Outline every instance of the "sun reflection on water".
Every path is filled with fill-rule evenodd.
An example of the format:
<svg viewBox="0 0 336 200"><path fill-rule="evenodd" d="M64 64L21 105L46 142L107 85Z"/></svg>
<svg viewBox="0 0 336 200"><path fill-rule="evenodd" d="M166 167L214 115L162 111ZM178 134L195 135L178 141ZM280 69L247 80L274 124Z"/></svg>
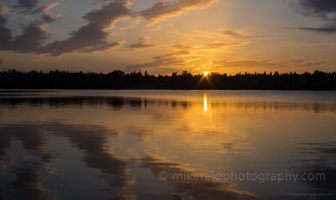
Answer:
<svg viewBox="0 0 336 200"><path fill-rule="evenodd" d="M208 110L207 99L207 95L208 94L204 93L204 111L207 111Z"/></svg>

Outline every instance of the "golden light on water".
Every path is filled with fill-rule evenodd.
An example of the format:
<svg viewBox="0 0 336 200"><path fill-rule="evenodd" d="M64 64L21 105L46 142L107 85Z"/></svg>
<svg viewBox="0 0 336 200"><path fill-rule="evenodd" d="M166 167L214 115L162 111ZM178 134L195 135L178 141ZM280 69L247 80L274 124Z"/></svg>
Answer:
<svg viewBox="0 0 336 200"><path fill-rule="evenodd" d="M205 92L204 97L204 111L207 111L208 110L207 101L207 95Z"/></svg>

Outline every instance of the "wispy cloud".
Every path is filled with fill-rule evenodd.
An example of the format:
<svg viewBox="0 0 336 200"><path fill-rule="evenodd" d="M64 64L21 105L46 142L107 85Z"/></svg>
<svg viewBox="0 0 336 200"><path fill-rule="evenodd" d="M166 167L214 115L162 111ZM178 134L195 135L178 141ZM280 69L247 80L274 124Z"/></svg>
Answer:
<svg viewBox="0 0 336 200"><path fill-rule="evenodd" d="M187 12L189 10L198 9L202 9L209 6L218 0L177 0L175 1L161 1L154 4L151 8L138 12L135 13L135 16L142 17L148 20L150 20L154 23L162 19L180 15Z"/></svg>
<svg viewBox="0 0 336 200"><path fill-rule="evenodd" d="M59 5L59 3L51 3L53 4L49 4L38 8L30 12L23 17L24 19L28 18L30 14L35 14L44 13Z"/></svg>
<svg viewBox="0 0 336 200"><path fill-rule="evenodd" d="M165 24L151 29L148 31L157 31L165 28L174 25L172 24Z"/></svg>
<svg viewBox="0 0 336 200"><path fill-rule="evenodd" d="M129 29L133 29L135 27L133 26L126 26L128 27L123 27L118 30L122 31L129 30Z"/></svg>
<svg viewBox="0 0 336 200"><path fill-rule="evenodd" d="M210 64L214 65L218 67L247 67L256 66L262 63L262 62L251 60L237 60L219 59L213 59Z"/></svg>
<svg viewBox="0 0 336 200"><path fill-rule="evenodd" d="M186 57L188 57L191 53L191 52L183 50L179 51L168 54L152 57L152 59L148 61L139 64L127 66L125 69L126 72L139 71L144 70L144 68L155 68L170 67L183 66L187 63Z"/></svg>
<svg viewBox="0 0 336 200"><path fill-rule="evenodd" d="M261 39L264 37L254 35L241 30L235 30L225 29L221 28L223 29L219 29L218 32L212 32L200 30L194 31L195 32L195 36L211 38L224 38L243 39Z"/></svg>
<svg viewBox="0 0 336 200"><path fill-rule="evenodd" d="M114 42L112 43L106 44L93 47L91 47L85 48L79 51L79 52L84 53L91 53L99 51L107 51L115 47L120 46L120 43L116 42Z"/></svg>
<svg viewBox="0 0 336 200"><path fill-rule="evenodd" d="M200 64L199 62L201 58L206 56L198 53L204 51L217 51L222 48L228 48L226 47L241 45L241 43L234 43L216 42L212 42L201 45L197 45L193 46L186 44L180 44L169 46L176 51L172 52L174 53L165 54L157 56L152 57L151 59L139 64L127 66L125 70L126 72L139 71L143 70L147 68L172 68L174 69L179 68L185 70L188 68L194 68Z"/></svg>
<svg viewBox="0 0 336 200"><path fill-rule="evenodd" d="M176 45L172 45L171 47L175 49L181 49L185 50L192 49L192 47L188 45L180 44Z"/></svg>
<svg viewBox="0 0 336 200"><path fill-rule="evenodd" d="M152 44L151 43L149 39L149 37L142 37L140 38L139 38L137 43L135 44L129 45L128 48L131 49L139 49L152 47L156 46Z"/></svg>
<svg viewBox="0 0 336 200"><path fill-rule="evenodd" d="M164 59L154 60L147 62L135 65L127 66L124 71L126 72L141 71L145 69L146 68L156 68L168 66L174 65L172 66L181 65L184 63L183 59L175 58L166 58Z"/></svg>
<svg viewBox="0 0 336 200"><path fill-rule="evenodd" d="M221 30L220 33L221 35L226 36L227 36L235 38L252 39L262 38L259 36L255 36L248 33L244 31L236 30Z"/></svg>
<svg viewBox="0 0 336 200"><path fill-rule="evenodd" d="M296 68L313 66L317 66L322 64L326 62L318 60L288 60L276 62L277 61L267 60L260 61L249 59L213 59L210 63L210 68L241 68L258 67L262 67L283 68Z"/></svg>
<svg viewBox="0 0 336 200"><path fill-rule="evenodd" d="M189 51L183 50L182 51L178 51L173 53L167 54L162 55L153 57L152 59L162 59L172 57L180 57L185 55L189 55L190 53Z"/></svg>
<svg viewBox="0 0 336 200"><path fill-rule="evenodd" d="M218 49L231 46L239 46L245 44L243 43L233 43L217 42L211 42L213 43L208 43L204 45L198 46L193 49L198 50L211 50Z"/></svg>
<svg viewBox="0 0 336 200"><path fill-rule="evenodd" d="M36 9L37 10L35 10L29 13L32 14L42 13L46 12L51 9L59 5L59 3L51 3L53 4L49 4Z"/></svg>

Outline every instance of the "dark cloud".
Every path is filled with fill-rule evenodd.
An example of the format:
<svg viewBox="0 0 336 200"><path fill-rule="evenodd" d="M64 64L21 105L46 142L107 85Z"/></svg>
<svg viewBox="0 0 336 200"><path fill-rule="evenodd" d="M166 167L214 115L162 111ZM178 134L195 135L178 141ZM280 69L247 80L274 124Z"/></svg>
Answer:
<svg viewBox="0 0 336 200"><path fill-rule="evenodd" d="M23 33L21 35L17 36L2 47L1 50L6 50L23 53L34 52L41 46L44 40L48 38L48 34L46 30L45 31L45 26L49 23L53 21L58 18L50 15L44 15L42 20L37 21L33 22L23 29Z"/></svg>
<svg viewBox="0 0 336 200"><path fill-rule="evenodd" d="M150 41L148 37L142 37L138 39L138 43L130 45L129 47L128 45L128 48L133 49L146 48L150 47L154 47L156 45L151 44Z"/></svg>
<svg viewBox="0 0 336 200"><path fill-rule="evenodd" d="M107 32L105 32L105 28L110 28L116 21L122 18L129 16L130 11L128 7L130 0L116 0L104 6L99 10L96 10L88 13L82 18L89 22L87 26L83 26L76 31L73 31L68 39L53 42L41 48L37 52L40 54L49 54L53 56L58 56L62 54L84 50L88 48L98 48L102 45L107 45L106 39L111 35Z"/></svg>
<svg viewBox="0 0 336 200"><path fill-rule="evenodd" d="M8 12L8 7L0 3L0 47L5 44L11 40L11 30L6 26L7 18L6 19Z"/></svg>
<svg viewBox="0 0 336 200"><path fill-rule="evenodd" d="M154 4L151 8L141 11L137 13L138 15L150 20L158 19L160 18L167 17L170 15L176 14L177 13L181 11L181 8L179 4L178 3L166 2L161 1Z"/></svg>
<svg viewBox="0 0 336 200"><path fill-rule="evenodd" d="M82 27L76 31L74 31L70 34L70 38L65 40L60 41L56 41L52 43L40 48L37 52L40 54L49 54L53 56L59 56L62 54L66 53L73 52L87 48L92 47L103 45L107 42L103 41L109 36L109 34L103 31L100 27L95 24L91 24Z"/></svg>
<svg viewBox="0 0 336 200"><path fill-rule="evenodd" d="M44 14L43 16L42 14L42 19L47 22L52 22L62 17L60 16L54 16L50 14Z"/></svg>
<svg viewBox="0 0 336 200"><path fill-rule="evenodd" d="M4 61L1 57L0 60L0 64L4 63Z"/></svg>
<svg viewBox="0 0 336 200"><path fill-rule="evenodd" d="M322 13L335 12L336 10L336 1L334 0L300 0L298 4L307 10L314 13Z"/></svg>
<svg viewBox="0 0 336 200"><path fill-rule="evenodd" d="M336 26L329 26L325 27L312 28L304 27L299 28L303 30L310 31L324 33L330 34L332 33L336 33Z"/></svg>
<svg viewBox="0 0 336 200"><path fill-rule="evenodd" d="M30 9L31 9L37 5L38 1L39 0L18 0L18 5L23 8Z"/></svg>
<svg viewBox="0 0 336 200"><path fill-rule="evenodd" d="M328 25L327 25L320 27L315 28L309 27L301 27L300 29L302 30L311 31L319 33L336 33L336 1L334 0L300 0L299 3L299 7L297 11L305 15L318 17L321 18L325 19L329 23L333 23Z"/></svg>
<svg viewBox="0 0 336 200"><path fill-rule="evenodd" d="M7 45L5 45L3 49L5 50L9 50L17 52L25 53L26 52L33 52L41 46L43 39L47 39L47 33L43 28L44 22L35 22L24 28L23 33L24 34L15 37L14 40L10 41Z"/></svg>
<svg viewBox="0 0 336 200"><path fill-rule="evenodd" d="M187 11L188 10L197 9L201 9L208 6L217 1L218 0L178 0L176 1L161 1L154 4L151 8L135 13L136 16L140 16L144 18L149 20L156 21L165 18L179 15Z"/></svg>

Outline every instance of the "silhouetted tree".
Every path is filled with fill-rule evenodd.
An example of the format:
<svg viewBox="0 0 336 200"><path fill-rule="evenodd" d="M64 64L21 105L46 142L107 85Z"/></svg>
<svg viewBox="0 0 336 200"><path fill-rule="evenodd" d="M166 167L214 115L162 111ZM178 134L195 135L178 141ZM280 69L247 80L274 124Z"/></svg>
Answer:
<svg viewBox="0 0 336 200"><path fill-rule="evenodd" d="M174 71L171 76L151 75L145 70L144 76L141 71L137 72L125 73L119 70L116 70L107 74L90 72L72 72L55 70L48 73L44 73L35 71L31 71L26 73L14 69L0 72L0 88L5 89L209 89L232 90L336 90L336 72L330 72L314 71L314 73L305 72L300 74L290 72L280 74L279 72L269 73L238 73L234 75L221 74L213 72L206 77L202 74L194 75L187 71L183 71L181 75Z"/></svg>

